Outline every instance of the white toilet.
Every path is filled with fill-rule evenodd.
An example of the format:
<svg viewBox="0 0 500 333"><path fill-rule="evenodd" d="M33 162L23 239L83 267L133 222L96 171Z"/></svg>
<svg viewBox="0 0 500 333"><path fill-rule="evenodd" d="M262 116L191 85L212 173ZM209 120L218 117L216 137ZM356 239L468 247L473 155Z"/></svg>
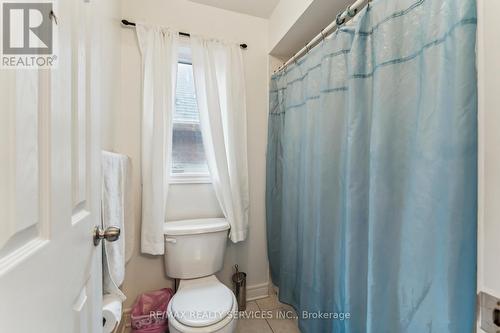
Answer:
<svg viewBox="0 0 500 333"><path fill-rule="evenodd" d="M165 240L165 260L166 274L170 277L180 279L178 290L169 303L167 311L170 333L233 333L236 328L238 305L233 292L218 280L214 274L222 268L228 233L230 227L226 219L198 219L196 220L186 220L166 223L164 228Z"/></svg>

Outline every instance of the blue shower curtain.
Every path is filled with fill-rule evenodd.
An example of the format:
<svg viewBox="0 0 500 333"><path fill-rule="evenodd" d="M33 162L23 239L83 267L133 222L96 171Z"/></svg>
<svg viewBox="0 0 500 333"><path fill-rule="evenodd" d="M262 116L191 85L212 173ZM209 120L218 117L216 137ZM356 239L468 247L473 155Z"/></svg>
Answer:
<svg viewBox="0 0 500 333"><path fill-rule="evenodd" d="M349 24L343 27L286 70L274 75L271 81L267 168L267 224L268 250L273 282L279 287L280 300L295 307L299 315L299 325L303 333L428 333L472 333L475 320L476 269L477 143L477 95L475 62L476 6L474 0L375 0Z"/></svg>

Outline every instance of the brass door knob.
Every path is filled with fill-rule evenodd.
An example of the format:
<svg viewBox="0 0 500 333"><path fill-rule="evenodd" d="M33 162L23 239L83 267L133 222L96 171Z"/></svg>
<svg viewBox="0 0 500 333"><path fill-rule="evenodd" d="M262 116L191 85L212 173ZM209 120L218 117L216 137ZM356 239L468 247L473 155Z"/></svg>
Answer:
<svg viewBox="0 0 500 333"><path fill-rule="evenodd" d="M94 246L98 246L103 238L110 242L113 242L119 239L121 231L119 227L112 226L107 228L106 230L102 229L99 225L94 228L94 233L93 237L94 241Z"/></svg>

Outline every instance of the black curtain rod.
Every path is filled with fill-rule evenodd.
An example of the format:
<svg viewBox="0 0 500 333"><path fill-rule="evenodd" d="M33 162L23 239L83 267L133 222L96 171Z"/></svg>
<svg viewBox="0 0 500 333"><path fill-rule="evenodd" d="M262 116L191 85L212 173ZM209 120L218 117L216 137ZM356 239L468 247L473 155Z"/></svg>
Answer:
<svg viewBox="0 0 500 333"><path fill-rule="evenodd" d="M123 25L130 26L136 26L136 23L129 21L125 19L122 19L121 21ZM190 34L188 33L183 32L179 32L179 35L186 37L190 37ZM247 49L247 44L243 44L245 43L239 45L243 49Z"/></svg>

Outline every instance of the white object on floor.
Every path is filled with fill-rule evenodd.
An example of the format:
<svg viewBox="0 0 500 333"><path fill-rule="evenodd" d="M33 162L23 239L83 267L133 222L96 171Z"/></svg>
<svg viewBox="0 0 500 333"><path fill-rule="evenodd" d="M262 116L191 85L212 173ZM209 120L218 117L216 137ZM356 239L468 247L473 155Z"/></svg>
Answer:
<svg viewBox="0 0 500 333"><path fill-rule="evenodd" d="M119 227L121 231L121 236L116 242L103 242L104 249L103 253L103 294L118 295L123 302L126 298L119 288L124 281L125 273L125 246L126 232L125 222L126 190L128 163L128 157L123 155L102 151L102 204L101 211L103 228L105 229L112 226Z"/></svg>
<svg viewBox="0 0 500 333"><path fill-rule="evenodd" d="M114 295L105 295L103 299L103 333L111 333L119 324L121 319L122 309L122 301L118 296Z"/></svg>
<svg viewBox="0 0 500 333"><path fill-rule="evenodd" d="M214 274L222 268L228 233L230 227L226 219L199 219L197 220L186 220L166 223L164 228L165 236L165 263L166 273L169 277L181 279L178 290L169 303L167 312L170 333L232 333L236 330L238 305L236 298L230 289L220 282Z"/></svg>

